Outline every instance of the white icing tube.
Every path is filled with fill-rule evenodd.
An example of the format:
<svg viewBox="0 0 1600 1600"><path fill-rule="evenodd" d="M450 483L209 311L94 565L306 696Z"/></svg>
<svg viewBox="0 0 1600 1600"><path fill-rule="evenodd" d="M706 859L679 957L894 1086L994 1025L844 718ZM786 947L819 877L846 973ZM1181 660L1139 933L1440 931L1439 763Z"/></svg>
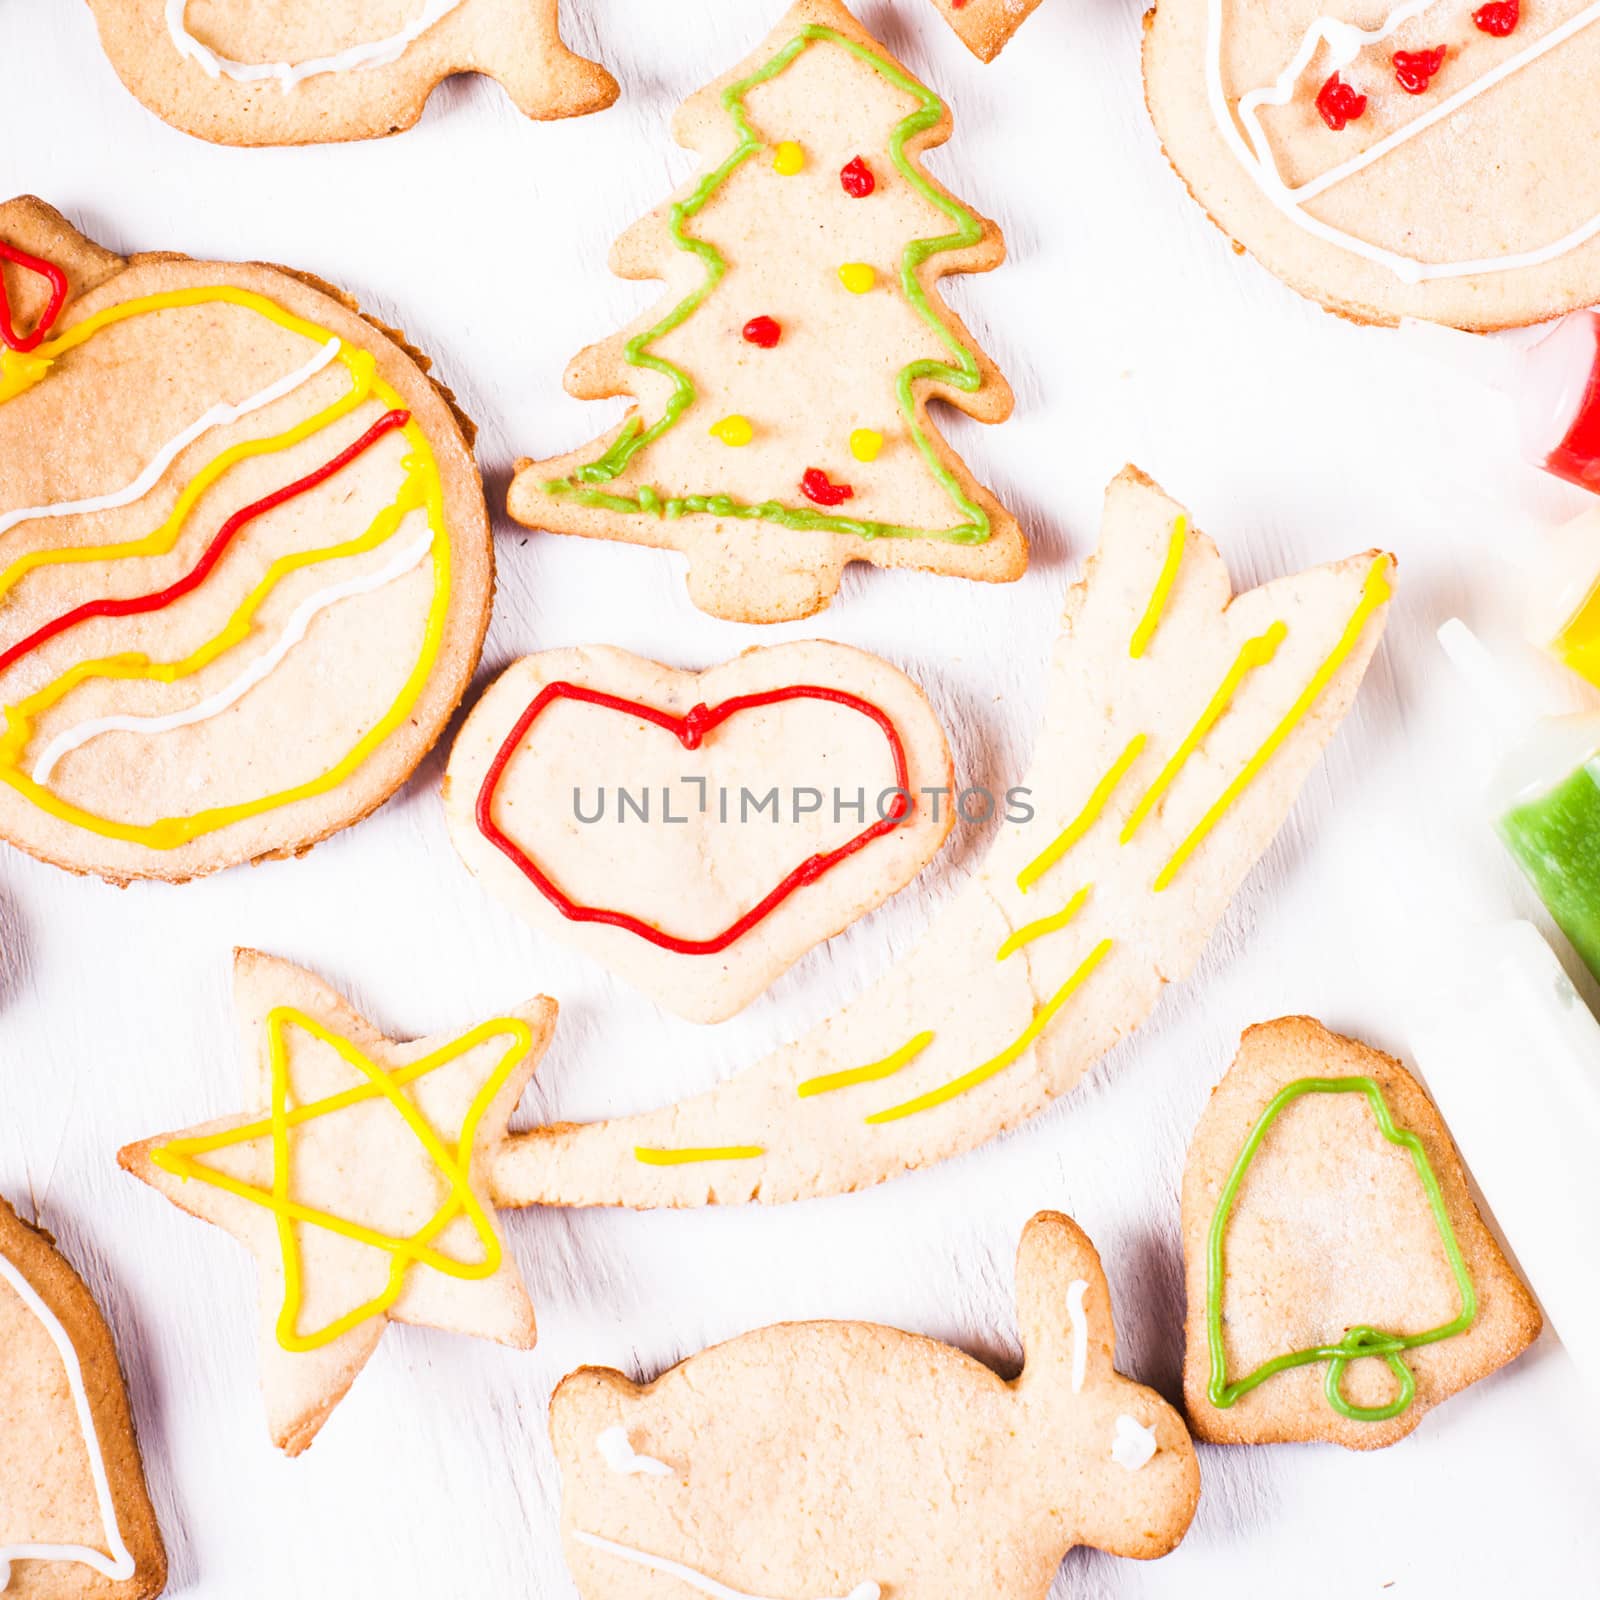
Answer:
<svg viewBox="0 0 1600 1600"><path fill-rule="evenodd" d="M9 1586L11 1561L22 1560L84 1563L108 1580L125 1581L135 1575L137 1561L122 1538L110 1487L108 1475L90 1407L78 1354L64 1326L16 1266L0 1253L0 1278L4 1279L50 1335L63 1362L82 1433L109 1555L85 1546L53 1544L0 1544L0 1591Z"/></svg>
<svg viewBox="0 0 1600 1600"><path fill-rule="evenodd" d="M674 1578L714 1600L767 1600L767 1597L756 1596L732 1589L685 1565L646 1553L581 1530L574 1530L573 1537L580 1542L604 1553L652 1572ZM845 1597L824 1597L824 1600L881 1600L881 1589L877 1583L869 1580L858 1585Z"/></svg>
<svg viewBox="0 0 1600 1600"><path fill-rule="evenodd" d="M239 82L277 81L286 94L310 77L385 66L396 62L410 45L461 4L463 0L424 0L420 13L400 31L383 39L357 44L333 54L296 63L282 62L247 63L220 56L189 33L185 20L188 0L166 0L165 17L168 33L180 55L197 63L210 78L225 76Z"/></svg>
<svg viewBox="0 0 1600 1600"><path fill-rule="evenodd" d="M43 787L61 758L104 733L118 731L155 735L208 719L231 706L272 673L294 647L303 640L315 616L344 600L376 591L410 572L426 557L434 541L431 528L420 538L401 549L384 567L313 593L295 609L274 645L252 661L243 673L213 694L182 711L156 716L116 715L86 720L57 735L46 747L33 771L33 781ZM411 513L405 521L426 515L420 511Z"/></svg>
<svg viewBox="0 0 1600 1600"><path fill-rule="evenodd" d="M35 519L60 517L119 508L133 503L145 496L158 482L177 456L189 445L213 429L230 425L292 393L327 367L338 354L342 344L336 336L328 341L309 362L238 404L220 404L210 409L164 444L147 466L126 487L106 495L0 512L0 537L22 522Z"/></svg>
<svg viewBox="0 0 1600 1600"><path fill-rule="evenodd" d="M601 1431L596 1440L596 1448L608 1467L614 1472L623 1475L671 1476L671 1467L654 1458L636 1453L632 1446L627 1430L618 1424Z"/></svg>
<svg viewBox="0 0 1600 1600"><path fill-rule="evenodd" d="M1115 1432L1110 1451L1111 1459L1126 1470L1131 1472L1141 1470L1157 1452L1158 1447L1154 1431L1127 1414L1119 1414L1115 1420Z"/></svg>
<svg viewBox="0 0 1600 1600"><path fill-rule="evenodd" d="M1081 1392L1086 1378L1087 1352L1087 1325L1084 1307L1084 1298L1088 1288L1087 1281L1079 1279L1071 1281L1067 1293L1067 1307L1073 1333L1073 1349L1071 1373L1071 1386L1074 1393Z"/></svg>
<svg viewBox="0 0 1600 1600"><path fill-rule="evenodd" d="M1600 18L1600 0L1582 10L1488 72L1350 160L1295 188L1283 183L1256 112L1261 105L1284 106L1292 100L1297 82L1325 42L1334 71L1348 64L1363 47L1384 41L1439 0L1406 0L1373 32L1323 16L1309 26L1297 53L1273 85L1248 92L1238 101L1238 113L1250 141L1239 135L1222 82L1223 0L1209 0L1206 67L1207 93L1214 121L1225 142L1275 208L1302 230L1382 266L1407 284L1536 266L1557 259L1600 233L1600 213L1546 246L1525 252L1475 260L1429 263L1394 253L1310 216L1304 209L1311 200L1361 171L1562 44Z"/></svg>

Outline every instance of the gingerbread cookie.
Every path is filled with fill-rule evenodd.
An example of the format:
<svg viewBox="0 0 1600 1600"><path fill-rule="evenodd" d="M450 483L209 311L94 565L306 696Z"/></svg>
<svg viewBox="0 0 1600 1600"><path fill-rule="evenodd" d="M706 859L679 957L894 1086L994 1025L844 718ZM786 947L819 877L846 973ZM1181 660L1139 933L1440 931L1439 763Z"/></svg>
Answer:
<svg viewBox="0 0 1600 1600"><path fill-rule="evenodd" d="M1343 316L1380 324L1413 316L1478 331L1528 324L1600 300L1600 177L1587 154L1600 134L1600 112L1591 89L1600 71L1600 6L1593 0L1488 0L1399 0L1391 7L1345 3L1293 8L1256 0L1160 0L1146 19L1144 62L1147 103L1167 153L1194 196L1227 233L1288 284Z"/></svg>
<svg viewBox="0 0 1600 1600"><path fill-rule="evenodd" d="M563 1479L563 1532L567 1558L584 1600L628 1600L694 1591L728 1600L824 1595L873 1600L1044 1600L1066 1551L1085 1544L1139 1560L1161 1556L1180 1542L1195 1512L1200 1486L1196 1456L1181 1418L1156 1393L1116 1373L1110 1292L1096 1251L1069 1217L1044 1211L1024 1229L1015 1274L1025 1368L1009 1384L959 1349L865 1322L794 1323L764 1328L692 1357L642 1389L614 1370L584 1369L566 1378L552 1398L551 1429Z"/></svg>
<svg viewBox="0 0 1600 1600"><path fill-rule="evenodd" d="M1165 984L1189 973L1239 883L1268 844L1325 744L1350 706L1382 631L1393 571L1390 557L1373 551L1235 596L1220 554L1153 483L1129 468L1109 488L1100 547L1068 601L1032 770L1019 791L1028 813L1005 825L971 883L943 911L920 946L844 1010L750 1068L693 1099L611 1122L543 1127L514 1139L498 1153L491 1186L499 1203L652 1206L797 1199L859 1188L971 1149L1024 1120L1066 1091L1149 1014Z"/></svg>
<svg viewBox="0 0 1600 1600"><path fill-rule="evenodd" d="M166 1555L145 1484L133 1423L111 1334L83 1281L56 1249L50 1235L21 1221L7 1203L0 1199L0 1432L5 1466L0 1471L0 1590L11 1600L150 1600L166 1587Z"/></svg>
<svg viewBox="0 0 1600 1600"><path fill-rule="evenodd" d="M471 1029L405 1044L389 1041L313 974L255 951L235 952L235 994L250 1111L130 1145L119 1153L121 1165L187 1212L232 1232L257 1258L260 1282L262 1382L272 1440L291 1457L306 1449L376 1348L389 1321L429 1325L527 1350L535 1341L535 1317L519 1272L488 1215L487 1171L554 1028L555 1002L543 998Z"/></svg>
<svg viewBox="0 0 1600 1600"><path fill-rule="evenodd" d="M937 852L955 820L952 763L944 735L921 689L889 664L860 650L825 642L801 642L749 652L701 673L679 671L604 646L547 652L515 663L479 701L457 739L445 779L446 814L456 849L485 886L534 926L575 944L672 1010L694 1021L719 1022L745 1007L803 954L903 888Z"/></svg>
<svg viewBox="0 0 1600 1600"><path fill-rule="evenodd" d="M461 72L481 72L497 80L527 117L546 119L596 112L615 101L618 86L605 69L568 52L559 35L557 0L276 0L267 6L237 0L90 0L104 49L128 90L161 119L200 138L231 145L294 145L376 137L406 130L417 121L431 92L444 78Z"/></svg>
<svg viewBox="0 0 1600 1600"><path fill-rule="evenodd" d="M1188 1304L1185 1393L1192 1428L1202 1439L1233 1444L1323 1440L1361 1450L1391 1445L1415 1429L1427 1410L1514 1359L1539 1334L1541 1315L1478 1215L1450 1136L1429 1098L1399 1062L1304 1017L1291 1017L1247 1029L1234 1064L1214 1092L1191 1143L1182 1201Z"/></svg>
<svg viewBox="0 0 1600 1600"><path fill-rule="evenodd" d="M800 0L749 59L683 105L674 132L703 159L704 173L618 240L611 264L620 277L666 281L666 300L628 329L578 355L567 372L567 390L583 400L628 395L637 403L602 439L553 460L520 463L508 497L511 515L529 527L684 551L692 600L711 614L751 622L803 617L829 604L848 561L917 568L990 581L1015 580L1026 566L1026 548L1016 521L979 484L935 428L928 401L941 400L984 422L1002 422L1013 406L1010 389L938 292L942 276L993 269L1005 254L999 231L932 179L920 158L951 134L949 108L886 53L837 0Z"/></svg>
<svg viewBox="0 0 1600 1600"><path fill-rule="evenodd" d="M1040 4L1042 0L931 0L974 55L984 62L993 61L1022 24Z"/></svg>
<svg viewBox="0 0 1600 1600"><path fill-rule="evenodd" d="M153 255L122 259L99 249L31 197L0 206L0 610L0 837L62 867L122 882L137 878L185 879L265 856L295 854L371 812L401 785L441 731L470 679L487 625L494 577L489 525L467 425L418 354L327 286L282 269Z"/></svg>

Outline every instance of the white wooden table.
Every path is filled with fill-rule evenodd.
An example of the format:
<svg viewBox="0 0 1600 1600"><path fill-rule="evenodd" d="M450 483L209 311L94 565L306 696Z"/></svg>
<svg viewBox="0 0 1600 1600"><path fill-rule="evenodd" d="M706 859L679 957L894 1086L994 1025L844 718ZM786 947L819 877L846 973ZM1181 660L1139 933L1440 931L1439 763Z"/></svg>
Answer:
<svg viewBox="0 0 1600 1600"><path fill-rule="evenodd" d="M862 19L955 104L956 139L929 164L1005 229L1013 260L992 276L953 282L950 295L1017 387L1018 415L1003 428L951 427L976 470L1024 520L1035 556L1023 582L998 589L857 568L823 618L763 633L703 618L685 601L677 558L499 527L500 592L480 682L521 652L594 640L693 666L781 637L827 635L880 651L920 678L952 731L961 773L1000 788L1022 772L1064 588L1095 539L1101 487L1130 458L1158 477L1220 542L1241 583L1382 543L1401 556L1400 604L1356 710L1187 985L1074 1095L1017 1135L938 1169L839 1201L693 1214L527 1213L503 1219L539 1310L542 1343L526 1355L429 1332L395 1328L309 1455L291 1464L268 1446L256 1390L254 1272L234 1241L187 1219L115 1168L122 1141L238 1109L228 950L249 943L322 971L394 1035L463 1025L539 990L560 998L563 1020L524 1115L585 1117L659 1103L728 1073L833 1009L910 944L984 848L984 829L962 829L917 885L797 967L741 1018L711 1030L674 1021L490 904L457 862L442 827L439 753L382 813L310 855L186 887L114 890L0 853L0 1190L52 1228L89 1279L118 1336L178 1594L233 1599L272 1595L571 1596L557 1541L557 1476L543 1421L551 1386L581 1361L648 1375L719 1338L781 1318L864 1317L931 1333L1006 1367L1017 1359L1009 1283L1019 1225L1037 1207L1068 1209L1100 1245L1116 1299L1123 1370L1176 1394L1182 1319L1176 1197L1188 1134L1243 1025L1300 1009L1393 1050L1435 924L1535 910L1473 810L1482 752L1432 639L1438 620L1459 609L1493 635L1508 628L1496 560L1581 501L1516 464L1493 406L1386 335L1334 321L1234 254L1169 172L1144 112L1138 72L1139 0L1052 0L993 68L975 64L921 0L862 0ZM430 352L482 430L478 449L495 503L519 454L551 454L600 431L558 381L571 352L624 322L653 292L602 272L609 241L689 170L666 130L677 101L746 53L781 11L780 0L586 0L566 6L573 43L609 62L624 86L615 110L562 125L527 123L490 83L448 84L411 134L368 145L264 153L213 148L165 128L123 92L97 48L88 9L69 0L6 0L0 7L0 191L35 190L108 245L285 262L332 278ZM1320 1446L1202 1451L1205 1489L1194 1531L1176 1555L1147 1567L1079 1551L1065 1564L1061 1595L1458 1596L1589 1593L1600 1565L1600 1426L1563 1351L1547 1336L1523 1361L1429 1416L1411 1440L1368 1458Z"/></svg>

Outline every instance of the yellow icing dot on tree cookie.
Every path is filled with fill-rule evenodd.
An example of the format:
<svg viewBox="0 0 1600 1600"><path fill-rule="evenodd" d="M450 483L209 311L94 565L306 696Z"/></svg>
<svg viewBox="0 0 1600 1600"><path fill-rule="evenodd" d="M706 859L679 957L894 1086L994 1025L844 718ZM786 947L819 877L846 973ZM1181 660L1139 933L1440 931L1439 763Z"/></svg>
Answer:
<svg viewBox="0 0 1600 1600"><path fill-rule="evenodd" d="M864 294L872 289L876 282L876 271L871 265L863 263L846 263L839 268L839 279L846 289L855 294Z"/></svg>
<svg viewBox="0 0 1600 1600"><path fill-rule="evenodd" d="M779 176L791 176L799 174L805 166L805 157L803 148L798 142L785 140L779 143L774 151L773 168Z"/></svg>
<svg viewBox="0 0 1600 1600"><path fill-rule="evenodd" d="M852 431L849 442L852 455L860 462L871 463L877 459L882 449L884 441L883 434L873 429L859 428Z"/></svg>
<svg viewBox="0 0 1600 1600"><path fill-rule="evenodd" d="M717 422L709 430L710 434L726 445L737 448L747 446L754 438L754 429L749 419L741 414L730 414Z"/></svg>

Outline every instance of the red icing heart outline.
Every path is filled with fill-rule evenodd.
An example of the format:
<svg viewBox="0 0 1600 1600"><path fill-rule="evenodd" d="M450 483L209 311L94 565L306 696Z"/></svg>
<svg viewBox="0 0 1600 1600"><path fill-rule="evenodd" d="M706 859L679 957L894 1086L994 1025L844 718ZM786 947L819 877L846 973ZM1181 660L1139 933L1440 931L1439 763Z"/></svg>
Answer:
<svg viewBox="0 0 1600 1600"><path fill-rule="evenodd" d="M46 279L51 287L50 298L34 329L28 335L20 335L16 330L2 272L0 274L0 343L20 354L30 353L38 347L61 311L68 293L68 281L64 272L54 264L20 250L0 239L0 261L7 261Z"/></svg>
<svg viewBox="0 0 1600 1600"><path fill-rule="evenodd" d="M681 717L645 704L561 680L546 686L524 711L500 747L486 772L476 803L476 822L481 833L516 865L523 874L568 920L620 928L674 953L689 955L719 954L766 918L784 900L881 836L902 825L914 813L905 748L893 721L879 706L845 691L813 685L796 685L729 698L712 707L700 702ZM570 699L640 717L674 735L686 750L698 749L707 734L744 710L799 699L816 699L840 705L873 719L884 734L894 760L898 796L891 812L837 848L808 857L788 873L764 898L720 933L706 940L689 940L667 933L628 913L581 905L568 897L492 819L493 800L511 758L538 716L557 699Z"/></svg>

